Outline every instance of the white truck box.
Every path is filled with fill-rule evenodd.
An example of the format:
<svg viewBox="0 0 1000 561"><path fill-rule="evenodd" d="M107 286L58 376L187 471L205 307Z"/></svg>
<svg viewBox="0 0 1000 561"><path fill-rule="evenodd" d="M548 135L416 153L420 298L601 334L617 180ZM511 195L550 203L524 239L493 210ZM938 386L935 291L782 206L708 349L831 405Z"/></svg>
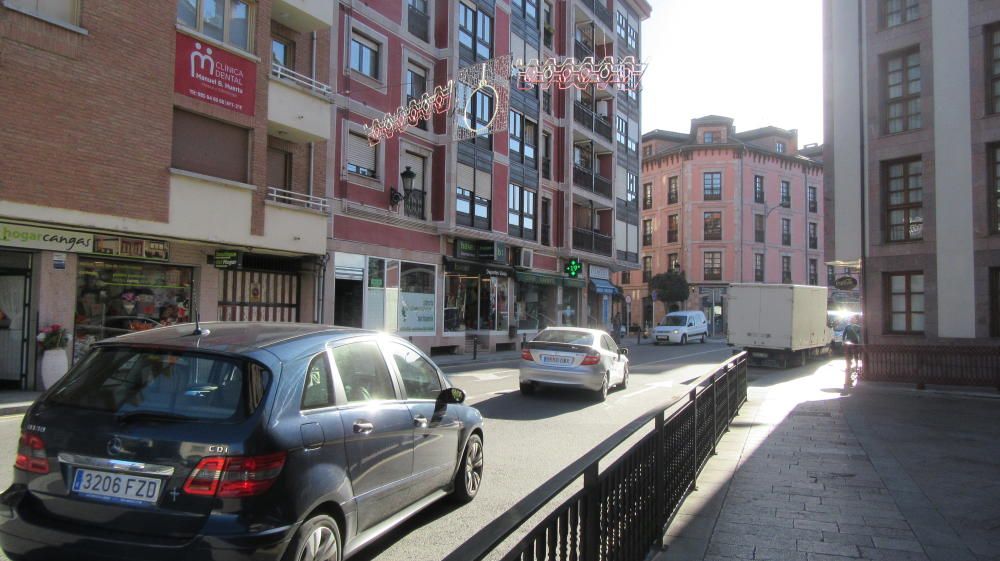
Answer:
<svg viewBox="0 0 1000 561"><path fill-rule="evenodd" d="M786 366L789 359L795 359L802 364L808 355L820 354L827 351L832 339L832 332L827 325L827 291L826 287L780 284L731 284L728 289L727 308L728 325L727 341L730 345L745 348L754 362L775 362Z"/></svg>

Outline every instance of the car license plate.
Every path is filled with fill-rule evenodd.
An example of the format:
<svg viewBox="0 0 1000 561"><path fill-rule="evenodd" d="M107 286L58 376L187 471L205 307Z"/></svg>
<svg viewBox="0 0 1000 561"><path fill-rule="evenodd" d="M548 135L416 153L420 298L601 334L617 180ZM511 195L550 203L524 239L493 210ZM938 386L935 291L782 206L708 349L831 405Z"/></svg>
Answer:
<svg viewBox="0 0 1000 561"><path fill-rule="evenodd" d="M571 357L562 356L554 355L541 355L542 363L548 364L567 365L572 364L573 360Z"/></svg>
<svg viewBox="0 0 1000 561"><path fill-rule="evenodd" d="M161 483L161 479L87 469L77 468L74 474L73 484L71 488L73 492L80 495L109 501L136 504L153 504L158 500Z"/></svg>

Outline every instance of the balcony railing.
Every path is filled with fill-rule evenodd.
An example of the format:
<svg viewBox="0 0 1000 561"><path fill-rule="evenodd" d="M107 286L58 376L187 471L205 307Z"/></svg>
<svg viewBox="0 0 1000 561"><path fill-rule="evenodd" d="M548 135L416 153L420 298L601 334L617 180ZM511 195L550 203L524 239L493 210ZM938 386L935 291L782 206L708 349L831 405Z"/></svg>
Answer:
<svg viewBox="0 0 1000 561"><path fill-rule="evenodd" d="M610 179L605 178L599 174L595 174L593 184L593 192L608 198L612 198L612 184Z"/></svg>
<svg viewBox="0 0 1000 561"><path fill-rule="evenodd" d="M609 121L600 115L596 115L593 124L593 130L599 135L605 138L606 140L611 141L612 137L612 127Z"/></svg>
<svg viewBox="0 0 1000 561"><path fill-rule="evenodd" d="M542 158L542 177L545 179L551 179L551 160L548 158Z"/></svg>
<svg viewBox="0 0 1000 561"><path fill-rule="evenodd" d="M583 187L589 190L593 190L593 174L588 170L575 165L573 171L573 179L574 185Z"/></svg>
<svg viewBox="0 0 1000 561"><path fill-rule="evenodd" d="M324 198L301 193L294 192L276 187L268 187L266 200L310 209L319 211L329 215L329 206L328 201Z"/></svg>
<svg viewBox="0 0 1000 561"><path fill-rule="evenodd" d="M408 29L411 34L425 41L428 41L429 16L414 7L411 4L408 8Z"/></svg>
<svg viewBox="0 0 1000 561"><path fill-rule="evenodd" d="M592 110L582 103L577 101L578 102L574 102L574 121L590 129L593 129L594 114Z"/></svg>
<svg viewBox="0 0 1000 561"><path fill-rule="evenodd" d="M612 256L612 238L587 229L573 228L573 248L598 254L608 256Z"/></svg>
<svg viewBox="0 0 1000 561"><path fill-rule="evenodd" d="M594 56L594 52L592 48L584 43L577 39L574 42L574 54L577 59L581 59Z"/></svg>
<svg viewBox="0 0 1000 561"><path fill-rule="evenodd" d="M613 29L613 19L611 13L603 3L603 0L596 0L592 6L597 19L604 23L608 28Z"/></svg>
<svg viewBox="0 0 1000 561"><path fill-rule="evenodd" d="M323 96L332 96L332 89L329 85L294 71L276 62L272 62L271 74L277 78L287 80Z"/></svg>
<svg viewBox="0 0 1000 561"><path fill-rule="evenodd" d="M414 189L409 191L404 202L404 213L407 217L416 218L421 220L425 220L425 203L426 191Z"/></svg>

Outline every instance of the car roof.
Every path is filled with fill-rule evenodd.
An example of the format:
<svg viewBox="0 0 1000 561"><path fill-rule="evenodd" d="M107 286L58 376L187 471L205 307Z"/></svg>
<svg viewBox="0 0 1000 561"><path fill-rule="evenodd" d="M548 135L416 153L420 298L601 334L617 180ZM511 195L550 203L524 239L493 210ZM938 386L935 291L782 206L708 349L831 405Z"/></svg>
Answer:
<svg viewBox="0 0 1000 561"><path fill-rule="evenodd" d="M551 327L547 327L542 331L571 331L584 333L588 333L594 335L605 334L607 333L603 330L587 328L583 328L568 326L553 326Z"/></svg>
<svg viewBox="0 0 1000 561"><path fill-rule="evenodd" d="M195 334L195 323L187 323L135 332L105 340L96 344L103 346L121 344L150 346L184 350L194 350L222 352L234 354L246 354L261 349L272 349L296 341L303 341L313 338L324 343L334 338L373 334L377 332L352 328L317 324L250 322L200 322L201 334Z"/></svg>

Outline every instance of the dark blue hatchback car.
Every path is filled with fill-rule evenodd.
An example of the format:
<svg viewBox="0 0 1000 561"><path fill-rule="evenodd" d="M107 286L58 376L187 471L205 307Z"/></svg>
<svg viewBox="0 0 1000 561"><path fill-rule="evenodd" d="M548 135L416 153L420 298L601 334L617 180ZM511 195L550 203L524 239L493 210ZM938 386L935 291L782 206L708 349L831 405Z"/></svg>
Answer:
<svg viewBox="0 0 1000 561"><path fill-rule="evenodd" d="M404 339L374 332L313 325L237 323L203 323L199 330L190 324L145 331L101 342L55 386L41 396L24 417L12 485L0 498L0 546L13 559L243 560L336 561L347 557L432 502L449 494L462 503L476 496L483 473L483 420L429 359Z"/></svg>

